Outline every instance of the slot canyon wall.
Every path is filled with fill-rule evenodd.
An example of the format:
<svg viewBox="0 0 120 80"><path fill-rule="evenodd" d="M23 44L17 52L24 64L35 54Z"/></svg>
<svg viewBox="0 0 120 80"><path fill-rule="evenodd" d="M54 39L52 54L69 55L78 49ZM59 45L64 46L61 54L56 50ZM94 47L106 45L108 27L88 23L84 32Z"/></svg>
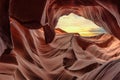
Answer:
<svg viewBox="0 0 120 80"><path fill-rule="evenodd" d="M0 56L1 54L0 61L0 80L14 80L120 80L119 74L120 70L119 71L119 66L120 40L119 42L120 36L119 37L120 31L120 0L0 0ZM91 20L98 25L103 27L109 34L106 34L91 38L85 39L76 34L65 33L60 30L56 31L55 28L56 25L60 16L70 14L71 12L84 17ZM43 30L40 29L43 28Z"/></svg>
<svg viewBox="0 0 120 80"><path fill-rule="evenodd" d="M33 0L29 1L19 0L1 0L0 5L0 14L1 18L0 21L1 31L1 45L4 40L5 42L6 43L2 45L7 45L6 47L12 48L12 42L10 36L10 31L9 22L8 18L9 18L8 14L12 17L19 21L21 23L25 25L26 27L36 29L44 26L46 42L48 43L52 41L55 35L54 28L56 24L59 17L65 14L67 15L67 14L71 13L71 12L89 19L93 21L98 25L103 26L108 32L113 34L114 35L119 38L120 28L119 30L120 20L119 22L120 15L119 17L120 10L120 6L119 8L120 2L117 0L96 0L87 0L89 1L81 0L69 0L65 1L61 0L43 0L45 1L39 0ZM9 14L8 12L8 7L9 8ZM3 29L4 25L6 28ZM9 54L9 50L5 52L8 52ZM2 47L4 47L3 49L5 49L5 46ZM10 5L7 4L11 3L10 4ZM2 50L0 51L4 52ZM4 33L5 32L7 33ZM2 37L3 36L5 37Z"/></svg>

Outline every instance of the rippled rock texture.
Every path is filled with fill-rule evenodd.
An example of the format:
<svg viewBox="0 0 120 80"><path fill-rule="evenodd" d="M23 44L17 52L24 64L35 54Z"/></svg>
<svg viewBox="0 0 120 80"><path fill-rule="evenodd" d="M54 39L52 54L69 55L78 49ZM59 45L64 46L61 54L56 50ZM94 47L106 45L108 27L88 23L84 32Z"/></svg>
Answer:
<svg viewBox="0 0 120 80"><path fill-rule="evenodd" d="M1 0L0 3L0 56L1 54L0 61L0 80L57 80L120 80L120 65L119 61L120 47L120 27L119 29L120 23L120 9L119 4L120 6L120 1L116 0L88 0L89 1L83 0L65 0L67 1L59 0L43 0L45 1L39 0L30 0L32 1L24 0L11 0L10 7L9 6L9 0ZM59 30L55 31L54 28L56 25L58 18L63 15L71 13L71 12L89 19L93 21L98 25L104 27L109 34L100 35L96 37L84 38L77 34L64 33ZM9 22L9 14L13 18ZM43 29L35 29L43 27ZM8 9L9 11L11 13L8 13Z"/></svg>
<svg viewBox="0 0 120 80"><path fill-rule="evenodd" d="M109 80L118 80L115 78L119 77L120 67L119 63L120 45L120 40L113 36L114 35L107 34L103 34L96 37L84 38L78 35L79 34L74 34L61 32L61 30L56 30L56 36L52 43L48 44L45 43L44 38L43 30L31 30L26 28L22 25L16 21L12 19L11 22L11 29L14 46L14 48L10 54L3 54L0 59L0 66L1 64L0 71L0 79L3 80L14 80L95 80L93 79L102 80L106 79Z"/></svg>

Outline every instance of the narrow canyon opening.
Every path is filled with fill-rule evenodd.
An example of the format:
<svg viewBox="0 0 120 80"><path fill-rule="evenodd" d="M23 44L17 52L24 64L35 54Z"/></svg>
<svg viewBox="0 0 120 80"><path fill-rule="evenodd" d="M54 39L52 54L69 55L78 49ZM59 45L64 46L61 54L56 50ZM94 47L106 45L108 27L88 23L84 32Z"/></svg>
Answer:
<svg viewBox="0 0 120 80"><path fill-rule="evenodd" d="M56 26L56 28L62 29L64 31L68 33L78 33L81 35L79 36L88 37L97 36L104 33L107 33L103 27L100 27L94 23L94 22L83 17L75 14L73 13L68 14L70 15L64 15L60 17Z"/></svg>

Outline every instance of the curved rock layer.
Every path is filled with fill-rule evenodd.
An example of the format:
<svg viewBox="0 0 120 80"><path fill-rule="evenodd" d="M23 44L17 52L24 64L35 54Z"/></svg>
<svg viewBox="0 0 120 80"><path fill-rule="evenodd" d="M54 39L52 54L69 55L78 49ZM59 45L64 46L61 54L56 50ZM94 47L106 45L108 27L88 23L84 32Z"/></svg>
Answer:
<svg viewBox="0 0 120 80"><path fill-rule="evenodd" d="M1 51L0 54L1 55L4 53L9 53L13 46L11 37L9 21L9 15L20 22L22 24L26 27L29 28L34 29L43 27L45 33L44 33L46 41L46 43L49 43L54 39L55 35L54 27L55 27L60 16L71 13L75 13L76 14L84 17L89 19L93 21L98 25L102 26L103 27L111 34L112 34L119 39L120 39L120 35L119 37L120 31L120 9L119 4L120 6L120 1L118 0L86 0L66 0L68 1L60 0L29 0L1 0L0 3L0 42L2 48L0 50ZM10 1L10 6L9 4ZM9 13L8 11L9 9Z"/></svg>
<svg viewBox="0 0 120 80"><path fill-rule="evenodd" d="M94 37L86 38L82 37L77 34L65 33L61 31L63 30L56 30L57 35L56 36L52 43L48 44L45 43L43 30L31 30L26 28L22 25L16 21L12 19L11 22L11 29L14 46L14 48L11 53L12 54L3 54L0 59L0 66L1 64L0 71L0 80L51 80L119 80L120 64L119 56L120 52L120 42L117 38L112 35L108 34L104 34Z"/></svg>
<svg viewBox="0 0 120 80"><path fill-rule="evenodd" d="M0 80L57 80L120 80L120 62L119 58L120 50L120 35L119 37L120 31L120 14L120 1L118 0L88 0L88 2L85 0L71 0L67 1L59 0L48 0L43 4L40 2L43 6L41 7L40 12L37 7L39 7L37 3L42 0L30 0L28 4L28 0L11 0L10 10L10 14L14 19L18 20L18 22L12 19L11 20L11 31L10 29L9 16L8 12L9 4L8 0L1 0L0 3L0 56L1 54L0 61ZM93 21L98 25L102 26L111 34L105 34L94 37L86 38L82 37L77 34L73 34L61 32L61 30L54 31L54 26L55 28L58 18L63 15L71 13L71 12L80 15ZM34 30L34 29L42 27L45 30ZM35 1L34 7L30 5ZM35 12L31 12L31 8L35 10ZM46 39L44 41L44 34ZM12 52L9 51L13 48ZM27 29L31 27L33 29ZM45 44L49 42L51 44ZM9 52L11 54L5 54ZM11 32L12 34L12 40L11 37ZM13 44L11 43L13 39ZM56 35L55 37L55 33L57 33ZM13 47L14 44L14 49Z"/></svg>
<svg viewBox="0 0 120 80"><path fill-rule="evenodd" d="M65 15L72 13L74 13L78 15L82 16L93 21L94 22L98 25L104 27L106 30L107 31L115 36L120 39L120 35L119 37L120 31L120 9L119 4L120 6L120 1L116 0L117 1L111 0L106 0L108 1L102 0L73 0L64 1L62 0L48 0L45 7L43 16L42 17L41 24L45 25L49 24L48 25L52 31L56 25L60 16ZM47 33L44 35L49 37L48 33ZM52 39L54 37L51 37L51 41ZM49 39L48 42L50 42Z"/></svg>

